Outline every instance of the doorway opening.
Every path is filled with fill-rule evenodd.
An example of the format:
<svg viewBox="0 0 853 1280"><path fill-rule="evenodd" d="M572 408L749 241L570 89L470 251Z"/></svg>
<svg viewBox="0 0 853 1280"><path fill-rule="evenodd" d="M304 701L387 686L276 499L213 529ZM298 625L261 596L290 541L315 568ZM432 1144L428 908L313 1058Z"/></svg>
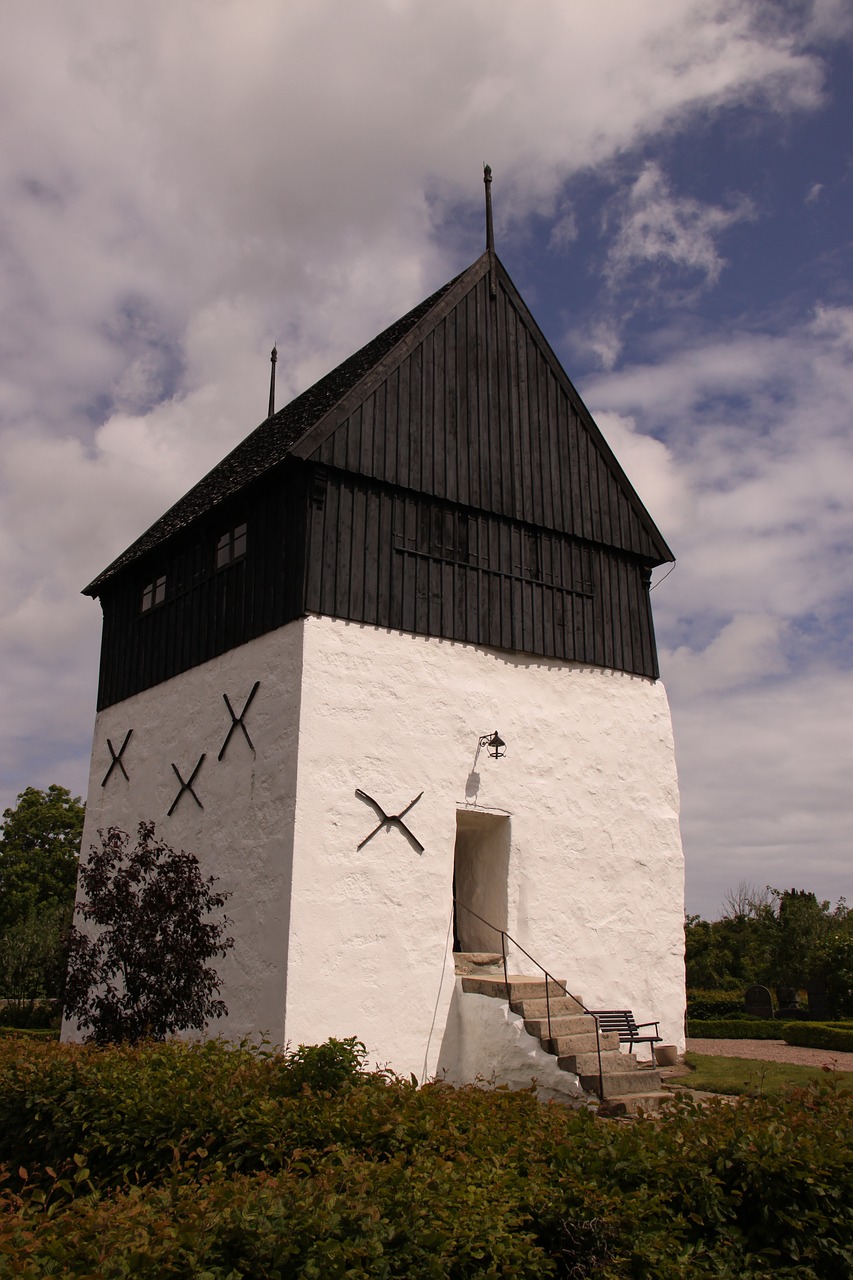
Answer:
<svg viewBox="0 0 853 1280"><path fill-rule="evenodd" d="M508 816L461 809L457 814L453 885L454 905L454 953L499 953L501 949L500 929L507 929L508 876L510 849L510 822Z"/></svg>

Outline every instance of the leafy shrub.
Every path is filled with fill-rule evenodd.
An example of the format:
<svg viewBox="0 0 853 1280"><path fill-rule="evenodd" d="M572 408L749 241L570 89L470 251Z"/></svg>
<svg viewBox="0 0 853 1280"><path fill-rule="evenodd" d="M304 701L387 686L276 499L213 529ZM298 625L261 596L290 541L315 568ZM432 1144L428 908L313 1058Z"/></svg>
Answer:
<svg viewBox="0 0 853 1280"><path fill-rule="evenodd" d="M683 1097L663 1119L621 1126L560 1105L542 1105L529 1093L414 1085L398 1079L350 1072L337 1094L298 1081L307 1053L286 1057L240 1048L159 1044L138 1049L0 1043L0 1143L15 1159L0 1195L0 1276L201 1277L220 1280L242 1277L454 1277L564 1277L573 1280L674 1280L707 1276L722 1280L837 1280L853 1271L853 1098L826 1085L781 1101L764 1098L700 1106ZM10 1137L4 1126L22 1106L28 1114ZM72 1116L58 1135L51 1130L66 1108ZM331 1061L348 1056L332 1046Z"/></svg>
<svg viewBox="0 0 853 1280"><path fill-rule="evenodd" d="M89 857L80 867L79 882L86 897L76 908L84 920L99 927L93 937L72 927L65 994L65 1014L91 1033L87 1038L101 1044L164 1038L178 1031L205 1028L208 1022L228 1012L218 995L221 979L207 961L233 948L233 939L226 936L227 917L211 916L222 909L229 895L212 891L217 877L203 877L197 855L175 850L156 838L154 823L139 822L135 847L127 834L115 826L99 832L100 844L91 846Z"/></svg>
<svg viewBox="0 0 853 1280"><path fill-rule="evenodd" d="M692 1038L723 1039L761 1039L778 1040L782 1039L782 1024L772 1019L749 1020L732 1018L723 1020L687 1021L687 1037Z"/></svg>
<svg viewBox="0 0 853 1280"><path fill-rule="evenodd" d="M282 1054L244 1047L231 1048L219 1040L194 1045L176 1041L105 1050L89 1045L23 1044L0 1040L0 1164L58 1167L80 1153L100 1185L110 1186L162 1177L176 1158L237 1169L280 1168L290 1131L295 1145L311 1143L305 1129L317 1128L317 1106L305 1095L313 1090L331 1098L362 1078L363 1046L351 1039ZM340 1136L335 1130L326 1135L331 1142ZM375 1090L381 1083L370 1078Z"/></svg>
<svg viewBox="0 0 853 1280"><path fill-rule="evenodd" d="M781 1030L783 1037L788 1044L819 1049L853 1053L853 1027L835 1026L831 1024L811 1022L783 1023Z"/></svg>
<svg viewBox="0 0 853 1280"><path fill-rule="evenodd" d="M316 1092L337 1092L346 1085L355 1083L364 1070L367 1055L365 1045L351 1037L343 1040L332 1038L320 1045L306 1046L301 1045L287 1055L288 1079L295 1093L306 1087Z"/></svg>
<svg viewBox="0 0 853 1280"><path fill-rule="evenodd" d="M687 1017L692 1020L713 1020L742 1014L744 1010L743 991L692 989L687 990Z"/></svg>

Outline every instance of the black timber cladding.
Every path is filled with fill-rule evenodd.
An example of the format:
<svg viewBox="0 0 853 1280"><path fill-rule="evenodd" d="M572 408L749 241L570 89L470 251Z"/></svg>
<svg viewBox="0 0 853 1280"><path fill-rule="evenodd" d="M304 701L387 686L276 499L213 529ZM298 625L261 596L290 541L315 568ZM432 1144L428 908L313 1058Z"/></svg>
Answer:
<svg viewBox="0 0 853 1280"><path fill-rule="evenodd" d="M650 572L637 558L561 534L386 485L368 482L350 474L329 470L323 480L324 500L311 505L305 603L306 611L397 630L612 668L656 678L658 670L648 587Z"/></svg>
<svg viewBox="0 0 853 1280"><path fill-rule="evenodd" d="M107 706L309 612L461 641L594 664L653 677L658 673L648 591L650 567L673 557L499 262L497 297L491 298L485 256L252 433L86 589L103 600L104 625L99 706ZM222 534L244 520L248 526L248 555L216 572L215 546ZM167 598L156 608L140 613L142 588L162 574L168 582Z"/></svg>
<svg viewBox="0 0 853 1280"><path fill-rule="evenodd" d="M221 507L161 548L156 557L146 556L110 581L101 594L104 618L98 701L99 710L159 683L276 628L299 616L303 609L303 592L306 501L303 469L290 467ZM247 555L222 568L216 568L216 548L221 534L244 522L247 526ZM146 613L139 611L144 584L161 573L166 577L166 599Z"/></svg>
<svg viewBox="0 0 853 1280"><path fill-rule="evenodd" d="M498 296L491 300L486 271L432 325L423 337L333 429L322 427L309 431L293 449L299 456L627 551L657 565L673 557L504 272L500 268Z"/></svg>

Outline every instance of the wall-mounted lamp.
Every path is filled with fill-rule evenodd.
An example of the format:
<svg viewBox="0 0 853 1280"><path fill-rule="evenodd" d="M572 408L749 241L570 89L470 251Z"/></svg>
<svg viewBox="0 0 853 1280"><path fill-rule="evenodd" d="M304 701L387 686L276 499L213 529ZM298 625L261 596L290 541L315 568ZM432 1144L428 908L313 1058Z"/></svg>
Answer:
<svg viewBox="0 0 853 1280"><path fill-rule="evenodd" d="M496 759L502 758L506 753L506 744L500 737L496 729L492 735L484 735L479 738L479 747L487 747L489 755Z"/></svg>

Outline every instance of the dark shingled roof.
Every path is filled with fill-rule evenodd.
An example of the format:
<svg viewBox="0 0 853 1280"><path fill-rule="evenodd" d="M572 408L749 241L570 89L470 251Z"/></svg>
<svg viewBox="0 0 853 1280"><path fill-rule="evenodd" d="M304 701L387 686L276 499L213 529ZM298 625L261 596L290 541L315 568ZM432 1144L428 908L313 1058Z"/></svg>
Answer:
<svg viewBox="0 0 853 1280"><path fill-rule="evenodd" d="M377 365L427 314L462 276L463 271L279 411L265 420L84 589L84 594L98 596L105 585L117 573L285 459L292 447Z"/></svg>

